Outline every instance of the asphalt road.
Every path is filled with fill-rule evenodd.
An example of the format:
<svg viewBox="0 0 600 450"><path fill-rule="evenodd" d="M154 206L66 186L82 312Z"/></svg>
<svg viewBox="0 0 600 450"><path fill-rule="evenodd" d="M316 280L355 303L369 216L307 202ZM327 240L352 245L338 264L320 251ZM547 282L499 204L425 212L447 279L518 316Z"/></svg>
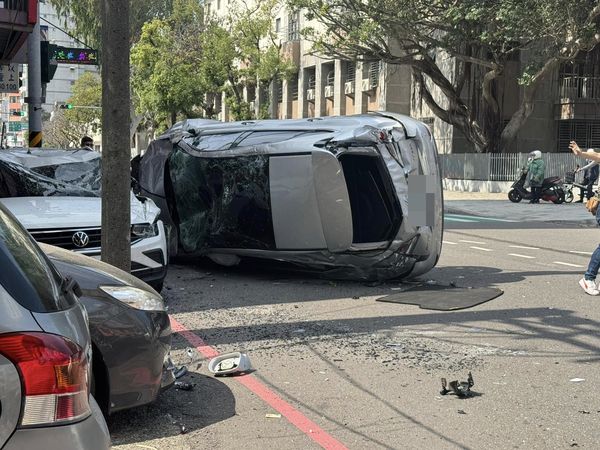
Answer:
<svg viewBox="0 0 600 450"><path fill-rule="evenodd" d="M172 266L163 293L177 322L205 342L204 353L246 350L256 370L252 375L233 378L210 377L205 360L184 379L195 384L193 392L167 390L156 404L113 416L110 426L116 449L285 449L330 448L375 449L383 448L410 449L537 449L598 448L600 440L600 297L586 296L577 283L600 236L599 230L575 224L520 223L489 220L449 214L441 263L425 279L474 287L498 287L505 292L500 298L467 310L448 312L426 310L413 306L375 301L403 287L398 281L374 286L362 283L332 282L313 276L248 265L232 269L193 263ZM441 377L464 380L471 370L478 395L468 399L439 395ZM181 364L188 360L183 350L191 344L179 335L174 342L174 358Z"/></svg>

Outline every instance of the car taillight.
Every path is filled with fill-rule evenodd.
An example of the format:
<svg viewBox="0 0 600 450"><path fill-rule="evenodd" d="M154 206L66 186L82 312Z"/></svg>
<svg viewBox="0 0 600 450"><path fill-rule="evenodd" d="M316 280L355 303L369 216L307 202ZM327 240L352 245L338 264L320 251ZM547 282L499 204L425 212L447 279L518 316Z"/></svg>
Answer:
<svg viewBox="0 0 600 450"><path fill-rule="evenodd" d="M51 334L32 332L25 333L12 333L0 335L0 353L13 362L20 372L24 393L24 405L21 423L22 427L61 423L82 419L90 414L88 386L88 362L84 351L76 344L66 338Z"/></svg>

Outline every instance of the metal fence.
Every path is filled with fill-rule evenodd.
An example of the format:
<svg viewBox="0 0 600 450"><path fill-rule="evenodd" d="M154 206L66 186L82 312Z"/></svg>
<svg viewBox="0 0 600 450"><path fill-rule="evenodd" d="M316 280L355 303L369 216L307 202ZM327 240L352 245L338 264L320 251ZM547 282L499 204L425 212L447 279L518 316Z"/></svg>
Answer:
<svg viewBox="0 0 600 450"><path fill-rule="evenodd" d="M519 177L521 168L527 165L528 153L492 154L480 154L466 153L464 154L448 154L440 155L441 170L443 178L491 181L514 181ZM578 165L583 166L586 162L570 153L544 153L545 169L545 177L558 176L563 177L566 172L573 171Z"/></svg>

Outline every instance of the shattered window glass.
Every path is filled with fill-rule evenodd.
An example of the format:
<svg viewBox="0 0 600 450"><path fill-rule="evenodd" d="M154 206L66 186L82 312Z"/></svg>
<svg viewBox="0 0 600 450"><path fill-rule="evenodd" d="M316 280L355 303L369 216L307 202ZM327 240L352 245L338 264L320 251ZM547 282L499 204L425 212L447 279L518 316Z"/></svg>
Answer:
<svg viewBox="0 0 600 450"><path fill-rule="evenodd" d="M75 163L86 165L79 167L80 171L73 168L63 168L58 166L44 166L30 169L18 164L0 160L0 198L12 197L59 196L71 196L94 197L100 196L100 163L98 158L95 170L89 171L89 163Z"/></svg>
<svg viewBox="0 0 600 450"><path fill-rule="evenodd" d="M178 148L169 157L169 169L174 193L176 210L179 221L179 234L180 242L184 250L189 253L221 248L275 249L275 243L270 202L269 179L269 157L265 155L241 156L233 158L206 158L194 156Z"/></svg>

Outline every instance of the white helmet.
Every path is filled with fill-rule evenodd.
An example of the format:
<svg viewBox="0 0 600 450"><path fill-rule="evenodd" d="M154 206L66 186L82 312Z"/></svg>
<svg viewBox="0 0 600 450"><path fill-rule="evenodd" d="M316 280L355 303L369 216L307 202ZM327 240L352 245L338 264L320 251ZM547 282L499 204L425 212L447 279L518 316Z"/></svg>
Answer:
<svg viewBox="0 0 600 450"><path fill-rule="evenodd" d="M535 150L531 152L530 151L529 157L532 159L537 159L541 158L542 154L540 150Z"/></svg>

